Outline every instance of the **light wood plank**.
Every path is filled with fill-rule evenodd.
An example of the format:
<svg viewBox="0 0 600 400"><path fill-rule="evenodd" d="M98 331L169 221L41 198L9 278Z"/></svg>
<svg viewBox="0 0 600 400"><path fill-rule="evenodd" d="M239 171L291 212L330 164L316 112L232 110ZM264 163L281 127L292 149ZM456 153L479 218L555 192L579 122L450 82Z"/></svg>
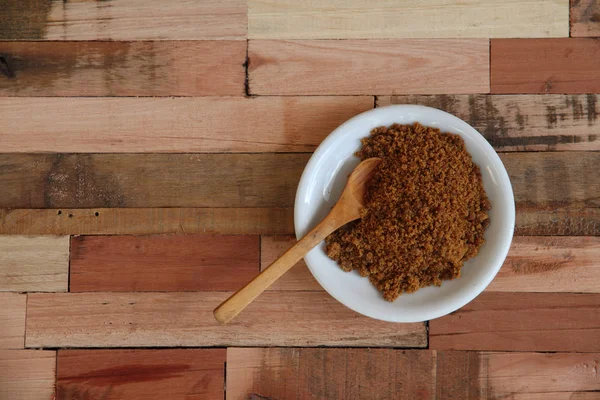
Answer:
<svg viewBox="0 0 600 400"><path fill-rule="evenodd" d="M463 119L485 136L495 149L502 151L600 150L600 137L597 130L600 125L599 112L599 96L595 94L577 95L557 95L430 95L384 96L377 99L378 106L393 104L419 104L444 110Z"/></svg>
<svg viewBox="0 0 600 400"><path fill-rule="evenodd" d="M600 92L600 76L597 69L600 64L600 44L597 40L590 38L562 38L558 39L491 39L491 93L595 93ZM599 116L594 112L593 121Z"/></svg>
<svg viewBox="0 0 600 400"><path fill-rule="evenodd" d="M46 399L54 399L55 389L56 351L24 350L0 350L0 399L7 399L31 400Z"/></svg>
<svg viewBox="0 0 600 400"><path fill-rule="evenodd" d="M297 182L311 154L53 154L49 155L11 154L0 154L0 187L4 187L5 195L0 200L0 208L53 208L64 207L79 208L102 207L218 207L285 208L293 206ZM568 210L599 209L600 177L596 170L600 162L600 152L553 152L521 153L500 154L509 174L518 207L532 207L536 209L563 208Z"/></svg>
<svg viewBox="0 0 600 400"><path fill-rule="evenodd" d="M470 303L450 315L431 321L429 325L430 348L440 350L555 351L586 352L596 352L600 350L600 294L534 293L507 293L485 292Z"/></svg>
<svg viewBox="0 0 600 400"><path fill-rule="evenodd" d="M227 381L226 400L295 399L386 399L409 400L416 399L431 400L435 399L435 353L427 350L417 351L402 351L382 349L312 349L302 348L292 349L270 348L229 348L227 354Z"/></svg>
<svg viewBox="0 0 600 400"><path fill-rule="evenodd" d="M224 398L224 366L226 359L226 349L159 349L157 350L59 350L57 364L57 400L84 399L92 399L115 400L119 399L140 400L163 399L180 399L199 400Z"/></svg>
<svg viewBox="0 0 600 400"><path fill-rule="evenodd" d="M600 36L600 3L596 0L575 0L570 2L571 3L570 14L570 34L574 37L591 37Z"/></svg>
<svg viewBox="0 0 600 400"><path fill-rule="evenodd" d="M508 256L503 266L488 288L487 291L512 292L577 292L600 293L600 237L515 237Z"/></svg>
<svg viewBox="0 0 600 400"><path fill-rule="evenodd" d="M568 0L549 1L537 0L524 2L517 0L499 2L487 0L471 0L456 2L441 0L431 0L419 2L401 2L386 0L377 0L366 3L359 0L349 0L300 2L291 0L272 2L249 0L248 5L248 34L250 38L289 39L402 38L548 37L565 37L569 35Z"/></svg>
<svg viewBox="0 0 600 400"><path fill-rule="evenodd" d="M335 346L426 347L426 335L424 323L396 324L373 320L355 313L324 293L312 292L268 292L263 294L232 322L225 326L219 325L212 315L213 309L229 296L231 292L182 292L178 293L41 293L29 294L27 317L26 347L133 347L162 346Z"/></svg>
<svg viewBox="0 0 600 400"><path fill-rule="evenodd" d="M11 75L10 79L0 79L0 96L210 96L244 95L246 43L241 41L205 41L139 42L0 42L0 53L4 64L5 74ZM54 124L62 118L69 118L73 122L92 122L72 114L55 113ZM30 129L22 124L27 121L42 125L40 120L35 121L22 119L20 124L7 123L11 129ZM91 115L102 113L108 122L112 122L106 114L117 110L103 109L89 110ZM53 111L41 106L42 114L38 118ZM37 110L29 108L29 113L38 114ZM31 99L32 108L37 100ZM59 124L55 129L65 128Z"/></svg>
<svg viewBox="0 0 600 400"><path fill-rule="evenodd" d="M25 338L25 329L26 307L27 296L25 294L13 293L0 293L0 349L20 349L24 348Z"/></svg>
<svg viewBox="0 0 600 400"><path fill-rule="evenodd" d="M600 237L525 237L515 236L508 255L502 268L486 290L500 292L577 292L600 293ZM313 277L303 260L273 285L269 290L292 290L319 291L323 290ZM297 241L291 236L261 236L261 269L265 268Z"/></svg>
<svg viewBox="0 0 600 400"><path fill-rule="evenodd" d="M322 95L335 94L339 95L435 93L489 93L489 41L485 39L464 39L398 40L300 40L294 41L250 40L249 45L249 90L254 95Z"/></svg>
<svg viewBox="0 0 600 400"><path fill-rule="evenodd" d="M85 235L140 234L171 234L175 233L186 234L200 233L213 234L283 234L293 232L293 210L289 208L95 208L93 209L0 209L0 234L24 234L31 235L46 234L61 235L70 234Z"/></svg>
<svg viewBox="0 0 600 400"><path fill-rule="evenodd" d="M259 239L258 235L250 236L174 235L158 235L156 236L85 236L75 237L71 240L70 273L70 292L174 291L236 291L259 273Z"/></svg>
<svg viewBox="0 0 600 400"><path fill-rule="evenodd" d="M68 286L69 262L69 236L0 236L0 291L23 291L62 292L67 291Z"/></svg>
<svg viewBox="0 0 600 400"><path fill-rule="evenodd" d="M3 117L3 123L0 127L0 140L3 144L2 152L173 152L273 152L312 151L335 128L356 114L373 108L373 97L324 97L225 98L91 98L87 99L51 98L0 98L0 113ZM33 116L24 120L24 114Z"/></svg>
<svg viewBox="0 0 600 400"><path fill-rule="evenodd" d="M245 39L247 23L246 2L242 0L208 0L198 1L178 0L170 1L168 6L159 0L113 0L109 2L100 2L92 0L83 0L64 2L48 0L4 0L3 5L3 12L0 16L0 40L150 40L185 39L189 40L208 39Z"/></svg>
<svg viewBox="0 0 600 400"><path fill-rule="evenodd" d="M515 235L542 235L565 236L600 236L600 208L594 207L588 207L574 208L559 206L557 204L541 209L521 204L517 206L515 229Z"/></svg>

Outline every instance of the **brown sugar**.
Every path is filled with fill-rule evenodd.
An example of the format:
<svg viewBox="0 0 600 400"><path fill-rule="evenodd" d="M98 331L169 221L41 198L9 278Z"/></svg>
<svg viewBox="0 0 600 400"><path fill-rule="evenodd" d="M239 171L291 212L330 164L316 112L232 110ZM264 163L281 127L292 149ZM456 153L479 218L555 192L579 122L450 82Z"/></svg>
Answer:
<svg viewBox="0 0 600 400"><path fill-rule="evenodd" d="M412 125L395 125L373 129L369 137L362 139L362 148L357 154L362 160L378 156L383 160L368 185L362 218L339 229L326 239L326 251L328 256L337 262L344 271L356 270L371 281L383 294L385 300L392 301L404 292L409 293L430 285L440 286L443 281L459 277L463 263L477 254L484 241L484 230L489 224L487 212L491 207L484 190L479 167L474 164L461 137L416 123Z"/></svg>

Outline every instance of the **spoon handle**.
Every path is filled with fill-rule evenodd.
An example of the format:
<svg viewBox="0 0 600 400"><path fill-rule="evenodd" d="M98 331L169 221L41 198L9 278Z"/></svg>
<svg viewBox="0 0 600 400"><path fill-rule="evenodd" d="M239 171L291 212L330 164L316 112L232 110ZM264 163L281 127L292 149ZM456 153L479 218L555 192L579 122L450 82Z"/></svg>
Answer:
<svg viewBox="0 0 600 400"><path fill-rule="evenodd" d="M331 213L298 242L251 281L218 306L213 313L216 320L223 324L228 323L257 297L292 267L313 248L328 236L332 232L348 221L340 222L338 216L344 214L336 212L336 206Z"/></svg>

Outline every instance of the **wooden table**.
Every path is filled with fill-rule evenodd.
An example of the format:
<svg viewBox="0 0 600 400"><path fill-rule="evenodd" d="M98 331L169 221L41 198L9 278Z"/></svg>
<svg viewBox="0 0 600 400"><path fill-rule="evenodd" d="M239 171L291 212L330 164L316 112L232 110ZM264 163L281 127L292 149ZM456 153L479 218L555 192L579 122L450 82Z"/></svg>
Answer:
<svg viewBox="0 0 600 400"><path fill-rule="evenodd" d="M600 400L600 104L600 15L600 3L595 0L494 0L395 2L261 0L118 0L106 1L0 0L0 350L0 399L272 399L441 399ZM393 324L368 319L343 307L324 292L301 263L228 326L218 326L211 310L292 244L292 208L297 181L312 151L329 132L351 116L379 105L417 103L444 109L470 122L497 149L512 179L517 207L516 237L502 270L483 295L453 314L427 323Z"/></svg>

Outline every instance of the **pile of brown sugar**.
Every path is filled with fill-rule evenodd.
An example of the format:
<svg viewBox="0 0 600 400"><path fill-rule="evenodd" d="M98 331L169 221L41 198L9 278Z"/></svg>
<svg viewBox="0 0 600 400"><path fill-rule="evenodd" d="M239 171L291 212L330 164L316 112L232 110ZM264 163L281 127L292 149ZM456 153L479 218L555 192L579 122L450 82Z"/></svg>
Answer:
<svg viewBox="0 0 600 400"><path fill-rule="evenodd" d="M373 129L369 137L362 139L362 148L357 154L362 160L378 156L383 160L368 184L362 218L339 229L326 239L326 253L346 271L356 270L371 281L383 293L385 300L392 301L404 292L409 293L430 285L440 286L442 281L459 277L463 263L477 254L484 241L484 230L489 224L487 212L491 207L484 190L480 170L473 162L461 137L416 123L412 125L395 125Z"/></svg>

